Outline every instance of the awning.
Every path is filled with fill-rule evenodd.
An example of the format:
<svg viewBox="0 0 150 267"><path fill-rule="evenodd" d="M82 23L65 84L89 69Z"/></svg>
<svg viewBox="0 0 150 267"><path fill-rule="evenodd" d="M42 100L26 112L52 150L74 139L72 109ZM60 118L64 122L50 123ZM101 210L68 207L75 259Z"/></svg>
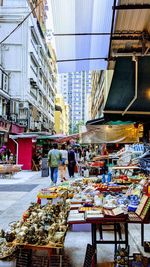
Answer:
<svg viewBox="0 0 150 267"><path fill-rule="evenodd" d="M47 139L54 140L58 140L62 138L65 138L67 136L63 134L56 134L54 135L48 135L50 136L46 135L42 135L38 136L37 140L38 139Z"/></svg>
<svg viewBox="0 0 150 267"><path fill-rule="evenodd" d="M80 136L80 134L78 133L70 135L69 135L63 138L61 138L57 141L60 143L62 143L75 140L79 138Z"/></svg>
<svg viewBox="0 0 150 267"><path fill-rule="evenodd" d="M125 115L122 115L123 112L129 104L134 97L135 89L135 64L133 60L132 62L132 57L123 57L121 58L117 58L116 64L112 81L110 89L106 103L104 109L104 115L107 120L125 120L140 121L149 120L150 110L150 76L149 72L150 66L150 57L144 57L138 58L138 67L137 94L137 98L128 110Z"/></svg>
<svg viewBox="0 0 150 267"><path fill-rule="evenodd" d="M134 122L132 121L127 121L115 120L113 121L107 120L107 116L106 119L104 116L103 118L95 119L87 121L86 123L87 127L89 125L124 125L131 124Z"/></svg>
<svg viewBox="0 0 150 267"><path fill-rule="evenodd" d="M127 125L121 124L123 125L87 125L86 128L86 132L82 133L81 134L80 138L80 142L86 144L91 144L96 143L94 144L107 143L130 143L139 142L139 129L133 124L125 124Z"/></svg>
<svg viewBox="0 0 150 267"><path fill-rule="evenodd" d="M106 69L107 63L104 58L108 58L109 45L113 11L112 8L114 1L112 0L107 0L103 1L97 0L51 0L54 26L54 31L56 42L56 51L58 63L58 71L61 73L65 72L69 72L94 70ZM99 33L104 33L103 35ZM98 58L103 58L101 60ZM63 60L63 62L59 61Z"/></svg>
<svg viewBox="0 0 150 267"><path fill-rule="evenodd" d="M106 123L105 120L105 118L103 117L101 118L100 118L89 120L86 122L86 125L98 125Z"/></svg>

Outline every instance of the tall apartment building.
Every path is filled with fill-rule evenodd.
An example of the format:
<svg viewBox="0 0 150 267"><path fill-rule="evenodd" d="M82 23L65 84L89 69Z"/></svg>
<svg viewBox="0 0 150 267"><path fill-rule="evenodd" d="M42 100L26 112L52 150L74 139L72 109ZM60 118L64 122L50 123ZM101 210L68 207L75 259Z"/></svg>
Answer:
<svg viewBox="0 0 150 267"><path fill-rule="evenodd" d="M37 17L31 14L27 20L1 45L0 69L0 78L1 82L0 93L0 112L1 120L14 123L18 125L23 125L27 130L34 131L52 131L54 126L54 114L55 106L54 99L56 92L56 73L54 73L54 60L52 60L51 55L45 40L43 32ZM13 0L13 6L12 4L12 0L6 0L0 3L2 4L0 11L0 41L13 29L14 29L31 10L28 0Z"/></svg>
<svg viewBox="0 0 150 267"><path fill-rule="evenodd" d="M83 122L84 124L88 119L88 100L87 102L88 97L87 97L91 90L91 74L92 73L83 71L81 72L76 72L60 74L59 77L60 88L65 100L69 105L70 128L70 132L74 132L77 130L76 126L79 122Z"/></svg>

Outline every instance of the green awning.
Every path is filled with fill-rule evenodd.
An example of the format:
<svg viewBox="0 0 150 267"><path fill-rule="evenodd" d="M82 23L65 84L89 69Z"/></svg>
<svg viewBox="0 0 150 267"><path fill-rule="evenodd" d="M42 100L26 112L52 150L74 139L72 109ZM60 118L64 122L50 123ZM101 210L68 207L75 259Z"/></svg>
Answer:
<svg viewBox="0 0 150 267"><path fill-rule="evenodd" d="M107 111L107 118L114 120L114 114L110 113L115 110L116 112L117 119L123 120L121 118L122 117L124 121L124 119L120 112L120 118L116 111L123 111L124 111L129 104L132 99L133 99L135 90L135 64L133 60L132 62L132 57L119 57L116 61L115 69L109 93L104 110L104 112ZM150 97L148 97L148 92L150 95L150 57L138 57L138 94L137 99L131 106L128 111L138 112L142 113L137 116L137 119L141 117L142 118L145 112L150 112ZM126 118L133 121L134 116L131 115ZM145 116L149 117L146 113Z"/></svg>

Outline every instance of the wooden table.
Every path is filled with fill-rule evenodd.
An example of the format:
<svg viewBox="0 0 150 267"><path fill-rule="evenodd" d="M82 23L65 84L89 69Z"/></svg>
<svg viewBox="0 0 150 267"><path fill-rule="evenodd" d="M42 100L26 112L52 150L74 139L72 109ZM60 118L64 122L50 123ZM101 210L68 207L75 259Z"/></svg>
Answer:
<svg viewBox="0 0 150 267"><path fill-rule="evenodd" d="M121 217L116 218L111 217L107 218L103 217L104 218L94 219L88 219L84 221L69 222L67 223L71 225L76 224L91 224L91 238L92 244L95 249L95 265L97 262L97 244L114 244L116 248L118 244L126 244L124 245L128 246L128 223L125 219L123 216L123 218ZM114 226L114 240L105 240L97 237L97 228L105 224L108 223ZM121 224L120 223L124 225L124 230L125 235L124 240L120 239L118 241L117 234L117 224Z"/></svg>
<svg viewBox="0 0 150 267"><path fill-rule="evenodd" d="M95 249L95 264L97 264L97 244L114 244L116 249L118 244L125 244L127 247L129 242L128 235L128 224L130 223L136 224L140 224L141 226L141 244L143 247L144 241L144 224L149 224L149 221L143 221L137 216L132 216L133 213L129 213L128 218L124 216L122 218L121 216L115 217L105 217L97 219L87 219L84 221L75 221L69 222L67 223L71 225L76 224L91 224L91 238L92 244ZM101 226L106 224L108 223L114 226L114 239L112 240L104 240L100 233L99 239L97 236L97 227L99 230ZM120 224L124 226L124 239L120 238L120 233L119 236L119 240L117 234L118 234L117 225Z"/></svg>
<svg viewBox="0 0 150 267"><path fill-rule="evenodd" d="M90 163L92 162L87 163L89 164L78 163L78 172L82 177L83 171L83 169L88 169L89 171L93 169L97 170L98 174L100 174L101 167L99 166L92 166Z"/></svg>
<svg viewBox="0 0 150 267"><path fill-rule="evenodd" d="M116 161L120 158L116 155L114 154L109 154L107 155L103 155L97 156L93 158L93 161L106 160L107 160L108 165L109 164L111 159L113 164L114 161Z"/></svg>
<svg viewBox="0 0 150 267"><path fill-rule="evenodd" d="M112 171L115 171L115 174L118 170L120 173L121 174L126 174L127 176L128 171L133 170L139 170L140 169L139 166L134 165L132 166L116 166L112 167Z"/></svg>
<svg viewBox="0 0 150 267"><path fill-rule="evenodd" d="M16 164L12 165L14 164L3 164L1 165L0 163L0 176L3 178L5 178L6 175L9 175L11 179L11 177L12 175L20 171L21 171L23 165Z"/></svg>

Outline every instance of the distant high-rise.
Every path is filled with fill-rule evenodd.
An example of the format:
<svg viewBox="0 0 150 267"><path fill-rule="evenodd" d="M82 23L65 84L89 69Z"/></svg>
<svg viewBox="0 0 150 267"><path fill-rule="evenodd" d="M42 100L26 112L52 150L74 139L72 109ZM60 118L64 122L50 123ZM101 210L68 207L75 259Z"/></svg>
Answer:
<svg viewBox="0 0 150 267"><path fill-rule="evenodd" d="M69 103L69 108L70 116L69 114L70 120L70 131L73 132L77 131L77 127L76 127L79 122L84 122L84 123L89 119L88 116L88 102L87 100L89 95L91 91L91 72L82 71L81 72L77 72L65 73L59 75L59 80L61 93L63 94L65 102Z"/></svg>

